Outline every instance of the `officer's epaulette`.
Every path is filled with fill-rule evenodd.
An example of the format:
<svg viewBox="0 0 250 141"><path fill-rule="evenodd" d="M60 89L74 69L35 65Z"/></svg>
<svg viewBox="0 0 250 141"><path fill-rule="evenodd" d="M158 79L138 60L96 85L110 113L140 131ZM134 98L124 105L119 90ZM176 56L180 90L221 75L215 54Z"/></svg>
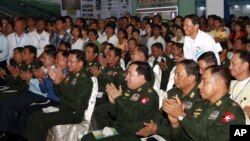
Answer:
<svg viewBox="0 0 250 141"><path fill-rule="evenodd" d="M82 71L80 74L81 77L86 77L87 75L85 71Z"/></svg>
<svg viewBox="0 0 250 141"><path fill-rule="evenodd" d="M148 88L147 91L148 93L152 93L153 91L153 89L152 88Z"/></svg>
<svg viewBox="0 0 250 141"><path fill-rule="evenodd" d="M236 101L231 101L230 104L232 107L236 107L239 106L238 103L234 102Z"/></svg>

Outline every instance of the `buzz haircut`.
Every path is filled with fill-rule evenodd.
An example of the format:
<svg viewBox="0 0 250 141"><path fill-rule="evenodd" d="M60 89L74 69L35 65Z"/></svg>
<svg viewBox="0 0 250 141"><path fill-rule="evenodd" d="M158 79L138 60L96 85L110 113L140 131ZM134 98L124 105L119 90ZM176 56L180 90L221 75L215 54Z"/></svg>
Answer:
<svg viewBox="0 0 250 141"><path fill-rule="evenodd" d="M143 75L146 81L149 82L150 82L152 77L151 74L151 68L149 64L147 62L135 61L136 62L132 62L129 66L133 65L137 65L136 71L139 75Z"/></svg>
<svg viewBox="0 0 250 141"><path fill-rule="evenodd" d="M79 61L83 62L83 66L84 65L88 64L86 63L87 61L86 60L86 56L84 52L80 50L76 49L74 49L70 51L69 54L73 54L76 55L76 59Z"/></svg>
<svg viewBox="0 0 250 141"><path fill-rule="evenodd" d="M225 67L217 65L212 65L214 66L211 66L205 69L205 70L209 70L211 71L211 75L213 76L217 76L221 77L224 81L226 86L228 87L226 88L229 88L231 80L232 77L229 69Z"/></svg>
<svg viewBox="0 0 250 141"><path fill-rule="evenodd" d="M194 61L189 59L184 59L186 60L183 60L177 63L178 64L182 64L185 68L185 70L188 76L192 75L196 76L195 77L196 82L199 82L200 78L200 73L198 64Z"/></svg>
<svg viewBox="0 0 250 141"><path fill-rule="evenodd" d="M198 61L202 60L205 61L206 64L215 65L217 65L217 60L215 54L211 51L209 51L204 53L196 60Z"/></svg>
<svg viewBox="0 0 250 141"><path fill-rule="evenodd" d="M116 47L113 46L108 49L114 51L114 53L115 57L119 57L120 59L121 55L121 49L120 49Z"/></svg>

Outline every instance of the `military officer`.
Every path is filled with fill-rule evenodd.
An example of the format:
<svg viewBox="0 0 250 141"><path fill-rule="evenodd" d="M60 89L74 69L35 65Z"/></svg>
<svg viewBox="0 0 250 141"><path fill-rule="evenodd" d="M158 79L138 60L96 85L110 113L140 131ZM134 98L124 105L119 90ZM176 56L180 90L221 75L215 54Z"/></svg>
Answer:
<svg viewBox="0 0 250 141"><path fill-rule="evenodd" d="M117 89L115 85L111 83L107 85L106 90L107 91L110 103L115 105L117 114L117 119L114 123L113 127L119 132L119 135L112 136L101 140L123 141L134 140L140 140L135 134L136 131L142 127L144 122L148 122L153 115L157 112L159 105L159 101L158 94L154 90L150 84L151 75L150 68L148 63L136 61L136 62L131 63L128 69L126 78L127 84L128 89L122 92L122 88ZM96 140L93 134L91 133L86 135L81 139L84 141L92 140Z"/></svg>
<svg viewBox="0 0 250 141"><path fill-rule="evenodd" d="M85 51L87 63L85 67L86 72L90 75L92 75L91 71L90 73L90 68L94 67L94 66L98 68L100 68L100 64L99 64L97 59L98 57L99 49L98 51L98 46L96 44L92 43L88 43L86 46Z"/></svg>
<svg viewBox="0 0 250 141"><path fill-rule="evenodd" d="M10 77L12 78L7 80L11 81L7 83L7 86L10 87L11 90L17 90L12 92L7 92L7 95L6 92L2 91L3 95L1 95L1 99L5 99L5 97L11 97L9 96L25 93L27 92L29 87L27 79L29 79L33 78L33 74L32 73L33 69L37 69L41 67L42 65L41 61L37 60L36 57L36 49L34 46L28 45L26 46L24 46L21 57L22 59L22 61L8 66L8 70L9 69L12 76ZM14 53L16 53L15 50ZM5 96L6 95L8 96Z"/></svg>
<svg viewBox="0 0 250 141"><path fill-rule="evenodd" d="M113 47L110 47L108 50L108 55L106 56L106 60L107 66L102 70L99 68L95 66L90 68L91 73L98 78L98 86L99 92L97 100L96 107L100 105L108 102L108 98L105 92L105 88L108 83L112 83L116 85L117 86L122 85L124 89L125 83L125 77L124 72L119 63L121 54L121 50L117 48Z"/></svg>
<svg viewBox="0 0 250 141"><path fill-rule="evenodd" d="M86 74L84 68L84 64L86 64L85 55L82 51L78 50L73 50L69 52L68 61L68 65L69 73L68 77L64 78L64 75L60 69L56 69L49 72L50 78L54 81L55 85L54 84L55 93L60 95L60 100L59 111L55 112L45 113L37 112L39 113L33 113L30 117L23 135L26 138L30 141L44 141L47 135L48 129L56 125L65 124L71 124L78 123L82 121L84 117L84 112L87 108L89 99L90 97L93 84L91 77Z"/></svg>
<svg viewBox="0 0 250 141"><path fill-rule="evenodd" d="M198 85L200 77L198 64L191 60L183 60L176 64L178 65L177 66L175 72L174 81L175 87L168 91L166 96L170 99L176 96L177 95L181 100L184 104L186 112L189 108L190 110L194 102L200 99L200 96L198 90ZM170 125L167 119L167 115L161 109L157 115L152 119L150 123L145 123L145 126L136 133L138 136L142 136L145 137L150 135L157 134L163 137L168 140L169 140L170 129Z"/></svg>
<svg viewBox="0 0 250 141"><path fill-rule="evenodd" d="M202 100L196 102L189 111L185 113L182 107L181 100L177 97L175 99L165 100L163 105L165 105L163 110L167 113L171 123L172 128L171 133L173 140L186 140L209 141L219 140L222 141L228 141L230 136L229 133L229 129L230 125L235 124L245 124L245 116L243 111L239 105L235 102L229 98L228 91L231 77L228 69L220 66L210 66L203 72L201 83L198 85L202 99Z"/></svg>

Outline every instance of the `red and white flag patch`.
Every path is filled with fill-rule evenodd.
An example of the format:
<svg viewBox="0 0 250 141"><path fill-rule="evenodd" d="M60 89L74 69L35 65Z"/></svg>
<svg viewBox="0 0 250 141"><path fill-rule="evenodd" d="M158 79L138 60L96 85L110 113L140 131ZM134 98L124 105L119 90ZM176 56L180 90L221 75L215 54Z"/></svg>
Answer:
<svg viewBox="0 0 250 141"><path fill-rule="evenodd" d="M222 116L221 122L226 123L231 122L235 119L235 115L229 112L225 112L224 114L223 112L223 118Z"/></svg>
<svg viewBox="0 0 250 141"><path fill-rule="evenodd" d="M141 100L141 104L145 104L144 105L148 103L150 99L147 97L143 97Z"/></svg>

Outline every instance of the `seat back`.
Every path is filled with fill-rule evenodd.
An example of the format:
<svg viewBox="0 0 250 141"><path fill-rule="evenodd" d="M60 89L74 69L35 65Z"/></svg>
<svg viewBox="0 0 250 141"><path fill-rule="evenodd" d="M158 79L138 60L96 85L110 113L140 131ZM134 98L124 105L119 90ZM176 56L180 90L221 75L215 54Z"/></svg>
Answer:
<svg viewBox="0 0 250 141"><path fill-rule="evenodd" d="M98 82L96 77L91 77L93 83L92 92L89 100L88 107L85 111L84 119L90 122L94 109L96 101L96 99L98 92Z"/></svg>

